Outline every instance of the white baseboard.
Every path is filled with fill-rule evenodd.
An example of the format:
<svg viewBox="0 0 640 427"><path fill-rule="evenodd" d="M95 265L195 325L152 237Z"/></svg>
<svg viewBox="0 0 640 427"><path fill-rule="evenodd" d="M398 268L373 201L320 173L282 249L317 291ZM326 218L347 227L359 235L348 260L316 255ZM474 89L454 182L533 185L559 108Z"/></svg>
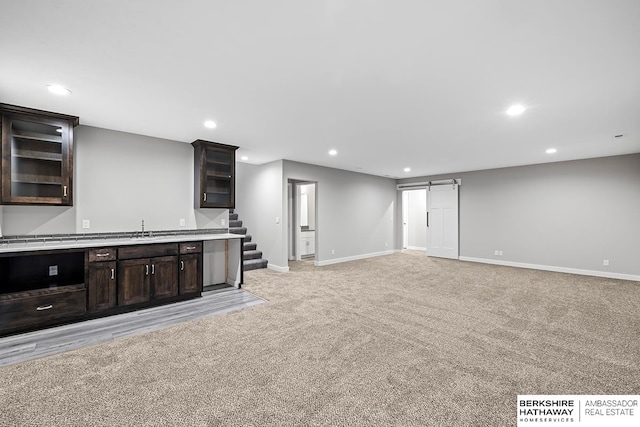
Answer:
<svg viewBox="0 0 640 427"><path fill-rule="evenodd" d="M590 270L579 269L563 267L543 265L506 261L460 256L459 259L462 261L476 262L481 263L498 265L549 271L567 273L581 275L601 277L626 280L635 281L640 281L640 276L636 275Z"/></svg>
<svg viewBox="0 0 640 427"><path fill-rule="evenodd" d="M425 251L426 253L426 247L425 247L407 246L406 249L408 250Z"/></svg>
<svg viewBox="0 0 640 427"><path fill-rule="evenodd" d="M267 268L273 270L277 272L289 272L289 268L287 265L286 267L280 266L270 263L268 263L267 266Z"/></svg>
<svg viewBox="0 0 640 427"><path fill-rule="evenodd" d="M320 261L315 260L314 264L317 266L323 266L340 263L363 259L380 256L393 254L398 251L394 250L388 250L386 251L378 252L346 257Z"/></svg>

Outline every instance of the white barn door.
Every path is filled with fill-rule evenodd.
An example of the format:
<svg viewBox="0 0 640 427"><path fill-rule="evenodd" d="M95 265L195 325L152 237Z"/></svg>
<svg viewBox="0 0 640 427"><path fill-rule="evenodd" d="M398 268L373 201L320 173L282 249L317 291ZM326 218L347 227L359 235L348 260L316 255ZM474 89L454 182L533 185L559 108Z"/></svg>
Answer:
<svg viewBox="0 0 640 427"><path fill-rule="evenodd" d="M429 186L427 193L427 256L459 259L458 236L458 185L456 184Z"/></svg>

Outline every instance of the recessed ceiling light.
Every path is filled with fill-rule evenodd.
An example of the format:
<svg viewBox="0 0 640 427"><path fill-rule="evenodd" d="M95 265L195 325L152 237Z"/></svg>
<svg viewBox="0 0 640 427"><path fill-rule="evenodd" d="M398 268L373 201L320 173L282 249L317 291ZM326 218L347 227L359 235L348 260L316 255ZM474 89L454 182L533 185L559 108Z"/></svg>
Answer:
<svg viewBox="0 0 640 427"><path fill-rule="evenodd" d="M555 148L550 148L546 150L546 153L549 154L553 154L557 152L557 149Z"/></svg>
<svg viewBox="0 0 640 427"><path fill-rule="evenodd" d="M336 151L338 150L332 149L330 150L329 151L329 155L333 156L337 155L338 152Z"/></svg>
<svg viewBox="0 0 640 427"><path fill-rule="evenodd" d="M58 95L67 95L71 94L71 91L63 86L54 84L55 85L47 85L48 90L52 93Z"/></svg>
<svg viewBox="0 0 640 427"><path fill-rule="evenodd" d="M204 126L208 128L212 129L217 127L217 125L214 121L210 120L208 120L204 122Z"/></svg>
<svg viewBox="0 0 640 427"><path fill-rule="evenodd" d="M410 172L411 170L411 168L407 167L405 167L404 170L404 172Z"/></svg>
<svg viewBox="0 0 640 427"><path fill-rule="evenodd" d="M515 104L517 105L513 105L506 110L506 114L510 116L517 116L522 114L526 109L527 108L520 104Z"/></svg>
<svg viewBox="0 0 640 427"><path fill-rule="evenodd" d="M247 156L243 156L242 155L241 160L246 161L249 159Z"/></svg>

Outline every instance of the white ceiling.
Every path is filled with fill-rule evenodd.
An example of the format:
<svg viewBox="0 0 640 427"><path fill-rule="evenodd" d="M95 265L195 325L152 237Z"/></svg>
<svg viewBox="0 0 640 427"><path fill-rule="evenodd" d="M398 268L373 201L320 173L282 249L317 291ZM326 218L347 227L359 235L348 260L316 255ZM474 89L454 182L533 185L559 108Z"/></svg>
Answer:
<svg viewBox="0 0 640 427"><path fill-rule="evenodd" d="M240 146L239 155L249 156L249 163L262 163L282 158L378 175L406 177L640 152L640 0L470 0L466 1L386 0L245 0L225 1L203 0L3 0L0 9L0 102L78 115L82 124L187 142L200 138ZM44 86L59 82L73 92L68 97L51 96ZM514 102L529 107L521 117L508 117L503 111ZM206 130L204 120L214 119L219 127ZM544 154L549 146L559 149L555 155ZM340 153L333 158L327 154L332 147Z"/></svg>

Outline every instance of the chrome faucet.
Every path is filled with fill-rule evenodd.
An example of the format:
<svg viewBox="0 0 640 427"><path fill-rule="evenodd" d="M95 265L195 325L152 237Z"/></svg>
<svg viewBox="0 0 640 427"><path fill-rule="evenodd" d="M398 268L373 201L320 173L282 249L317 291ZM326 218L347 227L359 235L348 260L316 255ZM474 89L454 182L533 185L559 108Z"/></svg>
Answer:
<svg viewBox="0 0 640 427"><path fill-rule="evenodd" d="M145 236L152 237L153 237L153 233L151 230L147 232L145 232L144 220L142 220L141 223L141 231L139 235L142 238L147 237Z"/></svg>

